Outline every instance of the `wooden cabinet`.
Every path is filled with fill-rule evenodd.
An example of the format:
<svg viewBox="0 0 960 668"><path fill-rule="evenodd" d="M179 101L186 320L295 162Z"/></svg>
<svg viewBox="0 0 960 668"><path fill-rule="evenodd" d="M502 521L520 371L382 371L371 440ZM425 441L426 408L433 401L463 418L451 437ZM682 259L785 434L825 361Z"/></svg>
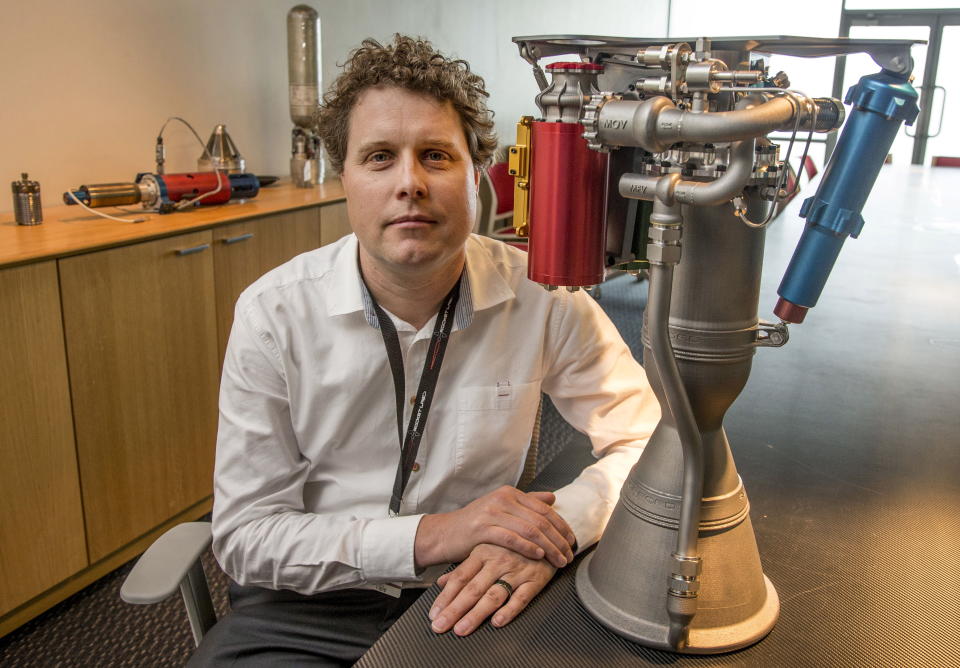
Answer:
<svg viewBox="0 0 960 668"><path fill-rule="evenodd" d="M15 268L0 269L0 393L0 515L0 616L87 566L87 560L62 327L56 265L54 260Z"/></svg>
<svg viewBox="0 0 960 668"><path fill-rule="evenodd" d="M224 226L214 229L214 254L219 360L222 362L233 318L234 305L241 292L264 273L301 253L317 248L321 243L321 222L319 209L311 208L284 213Z"/></svg>
<svg viewBox="0 0 960 668"><path fill-rule="evenodd" d="M62 301L82 491L90 561L99 560L211 494L217 413L218 371L212 233L208 230L62 259L60 263Z"/></svg>
<svg viewBox="0 0 960 668"><path fill-rule="evenodd" d="M327 205L321 209L321 245L326 245L335 241L352 232L347 215L347 207L345 202L339 202L339 203Z"/></svg>
<svg viewBox="0 0 960 668"><path fill-rule="evenodd" d="M243 208L217 207L157 218L139 227L78 217L74 208L46 209L44 225L28 228L0 223L0 265L15 265L0 268L0 496L0 637L140 553L170 525L199 518L210 509L218 411L219 370L238 294L259 276L296 255L333 241L350 231L346 215L339 184L331 183L318 191L292 188L265 193Z"/></svg>
<svg viewBox="0 0 960 668"><path fill-rule="evenodd" d="M242 291L262 275L299 254L333 242L351 231L346 216L346 204L338 203L319 208L304 209L214 228L214 256L217 309L219 359L222 363L232 323L235 303Z"/></svg>

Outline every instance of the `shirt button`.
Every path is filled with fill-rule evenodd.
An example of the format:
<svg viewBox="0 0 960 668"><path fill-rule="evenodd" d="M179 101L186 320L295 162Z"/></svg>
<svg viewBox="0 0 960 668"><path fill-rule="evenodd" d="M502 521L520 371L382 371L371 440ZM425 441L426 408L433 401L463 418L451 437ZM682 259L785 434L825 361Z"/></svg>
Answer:
<svg viewBox="0 0 960 668"><path fill-rule="evenodd" d="M416 396L415 395L410 397L409 401L411 405L414 405L416 400Z"/></svg>
<svg viewBox="0 0 960 668"><path fill-rule="evenodd" d="M419 463L415 462L414 463L411 468L412 472L416 472L420 470L420 466Z"/></svg>

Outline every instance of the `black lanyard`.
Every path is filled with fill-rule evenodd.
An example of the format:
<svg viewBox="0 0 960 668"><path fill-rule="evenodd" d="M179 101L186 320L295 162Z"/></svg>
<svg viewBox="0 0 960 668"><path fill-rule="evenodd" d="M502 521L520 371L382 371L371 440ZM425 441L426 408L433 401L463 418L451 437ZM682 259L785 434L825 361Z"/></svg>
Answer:
<svg viewBox="0 0 960 668"><path fill-rule="evenodd" d="M459 279L445 298L438 315L419 382L414 408L404 437L403 430L403 421L405 386L405 374L399 338L393 322L370 294L383 338L395 385L398 431L401 453L390 503L390 515L399 515L401 500L416 458L435 390L460 294Z"/></svg>

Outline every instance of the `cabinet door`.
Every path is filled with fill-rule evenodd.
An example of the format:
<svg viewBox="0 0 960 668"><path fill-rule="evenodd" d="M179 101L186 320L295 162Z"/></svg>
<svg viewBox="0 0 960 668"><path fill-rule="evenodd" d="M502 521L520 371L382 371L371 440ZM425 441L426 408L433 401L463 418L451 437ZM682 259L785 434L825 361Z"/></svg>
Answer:
<svg viewBox="0 0 960 668"><path fill-rule="evenodd" d="M0 270L0 396L0 520L0 615L14 608L87 566L87 558L67 373L56 266L53 261Z"/></svg>
<svg viewBox="0 0 960 668"><path fill-rule="evenodd" d="M338 202L338 203L327 205L321 208L321 244L324 245L331 243L352 232L348 219L347 214L346 202Z"/></svg>
<svg viewBox="0 0 960 668"><path fill-rule="evenodd" d="M305 208L263 218L259 221L263 234L263 252L261 258L262 274L298 255L321 246L320 227L320 211L317 207Z"/></svg>
<svg viewBox="0 0 960 668"><path fill-rule="evenodd" d="M241 292L263 273L261 260L263 230L256 219L213 229L216 307L218 339L218 360L221 367L232 323L235 304Z"/></svg>
<svg viewBox="0 0 960 668"><path fill-rule="evenodd" d="M320 243L320 219L317 207L313 207L251 220L216 228L213 232L219 359L222 364L232 322L235 303L241 292L263 274L301 253L317 248Z"/></svg>
<svg viewBox="0 0 960 668"><path fill-rule="evenodd" d="M217 413L217 342L211 231L204 231L68 258L60 261L62 302L90 561L98 560L211 494Z"/></svg>

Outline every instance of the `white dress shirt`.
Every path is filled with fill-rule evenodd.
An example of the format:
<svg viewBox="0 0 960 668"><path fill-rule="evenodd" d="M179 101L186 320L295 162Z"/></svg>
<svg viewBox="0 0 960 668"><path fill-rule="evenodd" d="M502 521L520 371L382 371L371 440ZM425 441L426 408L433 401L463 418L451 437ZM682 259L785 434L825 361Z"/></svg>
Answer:
<svg viewBox="0 0 960 668"><path fill-rule="evenodd" d="M239 298L223 368L215 476L214 551L223 569L241 584L307 593L392 582L429 586L438 571L415 572L414 539L422 515L455 510L504 484L516 485L523 467L542 390L548 394L565 420L589 436L598 461L557 493L556 510L572 527L581 550L597 541L617 500L620 488L659 419L659 408L642 369L600 307L585 292L547 291L526 279L526 253L478 235L469 238L461 296L415 468L406 487L399 517L389 517L389 503L399 459L395 389L382 337L359 274L356 236L350 235L335 243L299 256L255 281ZM393 315L404 359L406 398L415 395L435 318L418 331ZM412 404L405 400L405 428Z"/></svg>

